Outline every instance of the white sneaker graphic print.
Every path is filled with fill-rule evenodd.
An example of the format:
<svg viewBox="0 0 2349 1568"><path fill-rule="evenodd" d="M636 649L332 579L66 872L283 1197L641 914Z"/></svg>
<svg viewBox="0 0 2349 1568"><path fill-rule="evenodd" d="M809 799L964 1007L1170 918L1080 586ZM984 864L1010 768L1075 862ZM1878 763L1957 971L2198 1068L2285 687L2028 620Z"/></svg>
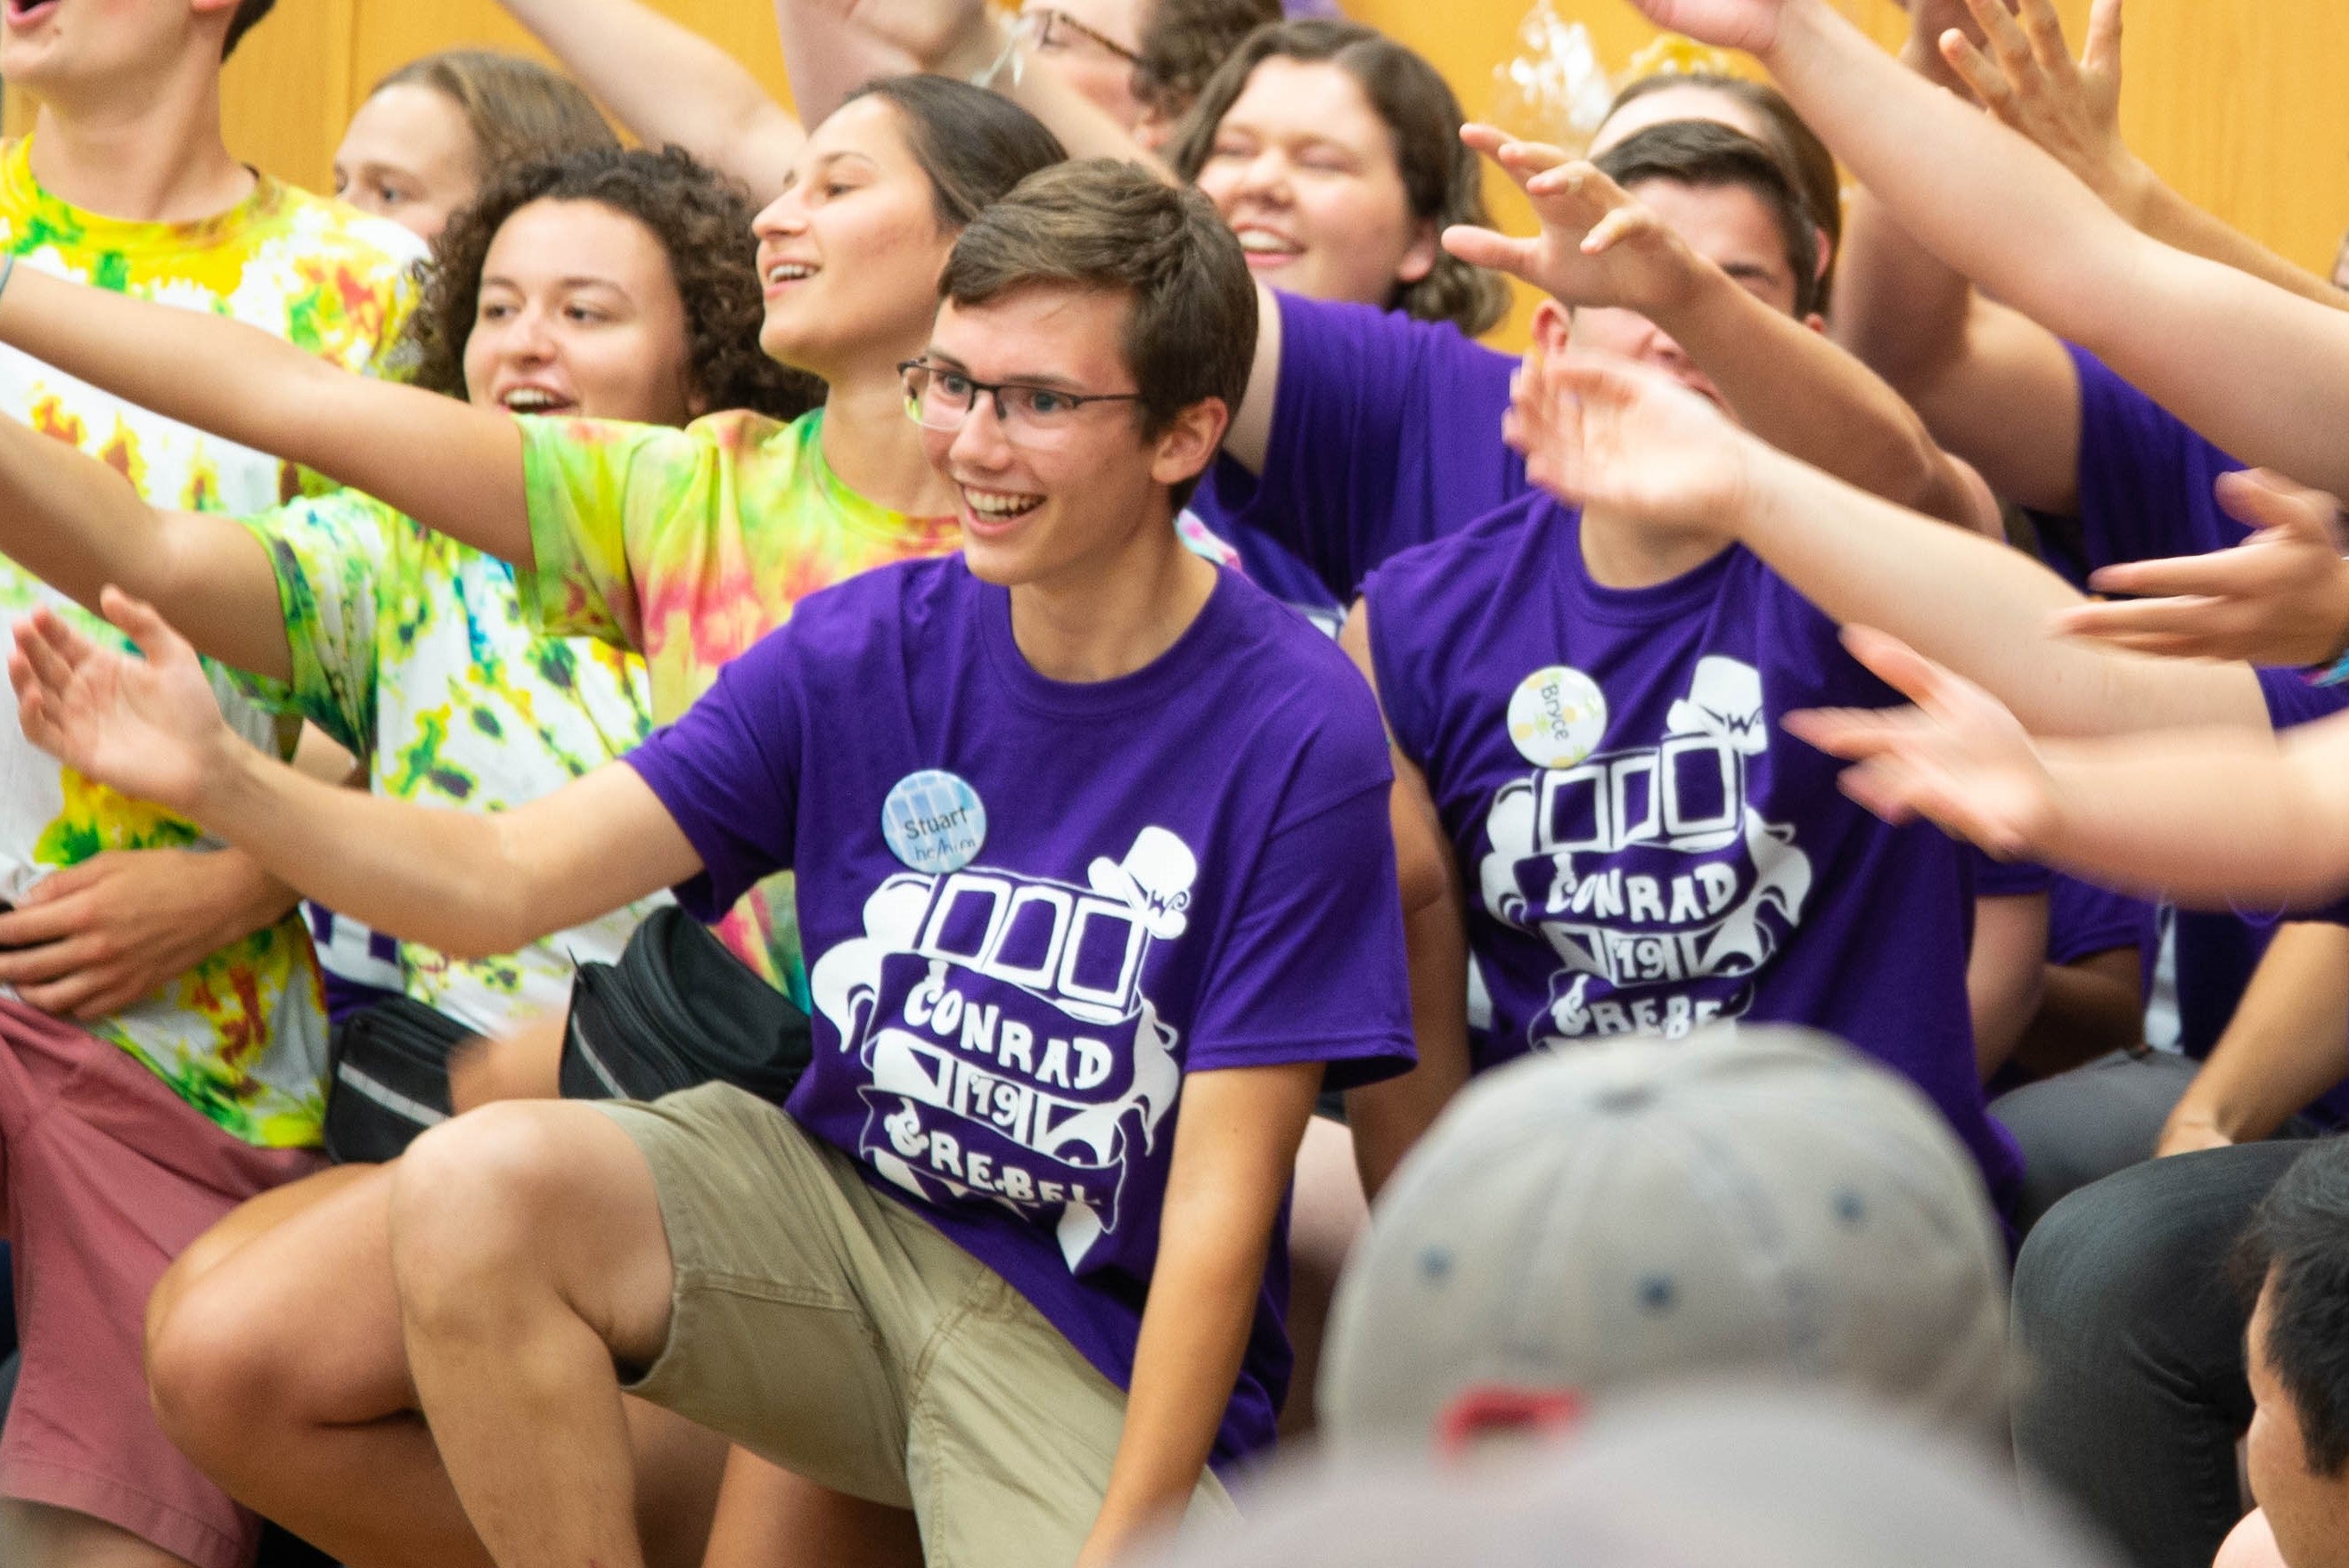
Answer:
<svg viewBox="0 0 2349 1568"><path fill-rule="evenodd" d="M1495 919L1541 935L1557 958L1545 1009L1528 1026L1528 1044L1538 1048L1600 1034L1652 1033L1676 1037L1713 1018L1739 1016L1750 1003L1752 980L1799 923L1812 884L1811 861L1795 843L1793 825L1766 822L1747 803L1747 759L1765 753L1768 742L1761 676L1749 664L1713 655L1699 661L1687 696L1672 703L1658 744L1596 754L1568 768L1540 769L1500 790L1487 814L1488 853L1478 867L1482 904Z"/></svg>
<svg viewBox="0 0 2349 1568"><path fill-rule="evenodd" d="M1182 936L1197 861L1172 831L1144 827L1122 861L1096 858L1083 887L975 865L936 876L909 873L890 877L864 904L864 934L827 950L810 972L813 1005L840 1029L843 1049L859 1052L871 1078L859 1152L893 1182L932 1202L983 1196L1030 1218L1059 1211L1058 1241L1072 1271L1121 1220L1120 1202L1133 1162L1155 1151L1159 1127L1179 1095L1178 1039L1139 985L1152 944Z"/></svg>

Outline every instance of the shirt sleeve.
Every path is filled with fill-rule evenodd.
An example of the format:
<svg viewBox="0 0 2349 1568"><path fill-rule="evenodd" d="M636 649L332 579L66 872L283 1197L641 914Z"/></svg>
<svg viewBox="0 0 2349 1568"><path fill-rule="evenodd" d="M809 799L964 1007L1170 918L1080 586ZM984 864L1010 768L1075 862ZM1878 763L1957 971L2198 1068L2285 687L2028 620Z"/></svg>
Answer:
<svg viewBox="0 0 2349 1568"><path fill-rule="evenodd" d="M379 587L390 562L390 530L399 521L378 502L347 490L323 498L297 501L241 520L267 552L275 580L291 657L291 679L283 683L243 672L233 673L233 686L263 707L299 714L357 756L371 751L376 727L378 687L377 633Z"/></svg>
<svg viewBox="0 0 2349 1568"><path fill-rule="evenodd" d="M1222 939L1185 1064L1188 1071L1320 1060L1329 1064L1327 1088L1350 1088L1405 1072L1414 1064L1401 908L1385 784L1356 792L1274 833L1248 878L1241 911Z"/></svg>
<svg viewBox="0 0 2349 1568"><path fill-rule="evenodd" d="M2059 965L2070 965L2098 954L2122 948L2143 950L2152 923L2152 908L2145 901L2067 876L2054 877L2049 906L2048 962Z"/></svg>
<svg viewBox="0 0 2349 1568"><path fill-rule="evenodd" d="M1283 335L1279 380L1265 464L1257 476L1225 457L1208 471L1214 500L1236 525L1255 529L1304 560L1341 602L1350 600L1369 571L1408 544L1424 542L1500 504L1520 483L1522 467L1501 441L1500 425L1515 361L1463 336L1456 328L1367 306L1303 299L1277 294Z"/></svg>
<svg viewBox="0 0 2349 1568"><path fill-rule="evenodd" d="M725 914L758 881L793 863L803 713L796 649L788 626L770 634L721 670L715 684L674 724L661 728L624 759L644 779L702 859L704 872L675 890L678 903L698 919L712 923Z"/></svg>
<svg viewBox="0 0 2349 1568"><path fill-rule="evenodd" d="M524 480L534 562L516 574L524 615L543 634L586 636L640 652L644 645L643 587L638 572L664 531L714 510L721 494L719 443L697 430L607 421L523 418Z"/></svg>
<svg viewBox="0 0 2349 1568"><path fill-rule="evenodd" d="M2218 507L2212 487L2220 475L2244 467L2085 350L2067 344L2078 380L2081 422L2076 479L2082 544L2089 569L2124 562L2204 553L2236 544L2250 531Z"/></svg>
<svg viewBox="0 0 2349 1568"><path fill-rule="evenodd" d="M2255 671L2273 728L2280 731L2331 717L2349 707L2349 686L2323 685L2302 671L2280 667L2261 667Z"/></svg>

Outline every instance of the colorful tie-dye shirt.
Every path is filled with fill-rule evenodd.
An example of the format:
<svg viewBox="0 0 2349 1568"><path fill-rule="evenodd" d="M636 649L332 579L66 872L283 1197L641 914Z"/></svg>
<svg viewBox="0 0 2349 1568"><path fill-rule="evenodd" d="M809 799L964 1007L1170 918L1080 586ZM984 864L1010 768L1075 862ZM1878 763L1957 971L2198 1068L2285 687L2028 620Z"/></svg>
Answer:
<svg viewBox="0 0 2349 1568"><path fill-rule="evenodd" d="M605 641L538 636L524 622L511 565L419 525L376 500L347 490L243 520L271 553L290 645L293 676L286 685L242 675L237 683L263 703L301 715L369 763L371 789L387 797L476 811L504 810L537 799L637 745L651 730L643 661ZM614 962L637 923L662 898L627 906L500 957L461 961L414 942L398 944L405 994L487 1034L566 1002L575 962Z"/></svg>
<svg viewBox="0 0 2349 1568"><path fill-rule="evenodd" d="M0 246L25 265L132 295L243 320L357 372L386 369L414 294L409 268L421 249L407 232L263 176L245 202L214 218L186 224L128 222L78 210L42 191L31 173L28 140L0 150ZM308 1146L318 1141L326 1030L315 958L297 916L222 948L150 997L88 1026L136 1057L215 1123L245 1141L270 1147ZM0 349L0 414L22 420L117 468L155 505L199 511L261 511L286 500L313 482L275 459L166 420L9 349ZM195 826L83 779L25 741L11 707L0 727L0 898L18 899L46 874L109 850L192 846L203 842ZM111 629L0 559L0 624L11 624L37 603L54 606L85 631L128 647ZM258 743L290 741L291 730L214 676L232 722Z"/></svg>
<svg viewBox="0 0 2349 1568"><path fill-rule="evenodd" d="M821 409L787 425L742 410L710 416L682 429L591 420L523 418L525 477L536 566L519 579L524 609L549 634L588 636L642 652L648 667L654 721L674 722L713 682L719 668L787 620L799 599L889 562L951 552L961 542L955 518L913 518L874 504L845 487L823 457ZM789 872L761 882L718 928L736 954L804 1006L808 997Z"/></svg>

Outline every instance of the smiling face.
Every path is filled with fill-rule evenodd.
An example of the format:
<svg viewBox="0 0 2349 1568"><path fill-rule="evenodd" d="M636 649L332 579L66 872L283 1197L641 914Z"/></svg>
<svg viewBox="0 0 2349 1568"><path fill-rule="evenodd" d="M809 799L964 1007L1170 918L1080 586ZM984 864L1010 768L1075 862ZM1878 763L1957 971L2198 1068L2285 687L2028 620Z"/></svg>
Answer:
<svg viewBox="0 0 2349 1568"><path fill-rule="evenodd" d="M1668 180L1653 179L1634 183L1629 193L1656 212L1696 253L1718 264L1730 277L1780 313L1793 315L1796 298L1795 276L1785 236L1771 209L1755 192L1741 185L1692 186ZM1573 314L1571 331L1574 344L1654 365L1729 412L1717 389L1663 330L1638 312L1610 308L1582 308Z"/></svg>
<svg viewBox="0 0 2349 1568"><path fill-rule="evenodd" d="M1384 305L1402 285L1425 278L1436 260L1435 225L1413 215L1390 129L1355 77L1337 64L1272 57L1258 64L1220 123L1195 181L1242 241L1252 272L1268 284L1308 297Z"/></svg>
<svg viewBox="0 0 2349 1568"><path fill-rule="evenodd" d="M831 381L873 362L890 366L919 350L936 313L936 279L954 238L937 221L932 184L906 144L898 112L879 96L851 101L823 122L805 142L784 190L753 224L760 240L758 264L767 304L761 346L773 358Z"/></svg>
<svg viewBox="0 0 2349 1568"><path fill-rule="evenodd" d="M544 199L517 209L499 230L486 252L474 325L465 344L464 368L470 401L521 413L551 413L678 426L701 411L693 383L686 312L661 242L637 220L595 201Z"/></svg>
<svg viewBox="0 0 2349 1568"><path fill-rule="evenodd" d="M459 106L440 92L418 83L395 83L378 91L355 114L334 157L334 193L360 210L401 224L429 242L437 237L452 213L471 201L481 177L475 139Z"/></svg>
<svg viewBox="0 0 2349 1568"><path fill-rule="evenodd" d="M925 454L936 470L957 487L967 560L975 575L997 583L1068 583L1099 571L1147 535L1172 540L1169 487L1203 469L1223 432L1222 405L1214 401L1187 411L1157 437L1144 437L1140 411L1131 401L1087 403L1068 410L1048 431L998 418L992 397L981 392L957 429L923 429ZM926 358L934 366L985 383L1006 383L1077 395L1133 393L1137 387L1120 348L1130 304L1123 293L1040 284L974 306L941 305Z"/></svg>

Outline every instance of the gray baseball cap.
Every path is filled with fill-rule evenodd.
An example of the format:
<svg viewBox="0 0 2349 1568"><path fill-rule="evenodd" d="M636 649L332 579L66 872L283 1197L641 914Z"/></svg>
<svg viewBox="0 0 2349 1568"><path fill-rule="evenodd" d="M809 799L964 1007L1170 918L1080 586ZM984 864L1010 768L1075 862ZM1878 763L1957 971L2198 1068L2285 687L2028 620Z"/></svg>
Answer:
<svg viewBox="0 0 2349 1568"><path fill-rule="evenodd" d="M1512 1401L1564 1397L1594 1403L1665 1381L1726 1375L1845 1386L1990 1445L2004 1443L2006 1249L1975 1165L1933 1106L1911 1085L1824 1035L1785 1026L1740 1026L1670 1042L1645 1038L1595 1043L1523 1060L1483 1076L1464 1092L1399 1169L1339 1284L1318 1393L1325 1434L1334 1445L1433 1439L1443 1429L1506 1411Z"/></svg>
<svg viewBox="0 0 2349 1568"><path fill-rule="evenodd" d="M2071 1522L2024 1499L1982 1452L1833 1391L1781 1387L1683 1390L1617 1403L1562 1442L1469 1466L1440 1464L1425 1453L1356 1452L1275 1470L1247 1494L1241 1520L1221 1530L1202 1529L1161 1560L1169 1568L2113 1568L2118 1561Z"/></svg>

